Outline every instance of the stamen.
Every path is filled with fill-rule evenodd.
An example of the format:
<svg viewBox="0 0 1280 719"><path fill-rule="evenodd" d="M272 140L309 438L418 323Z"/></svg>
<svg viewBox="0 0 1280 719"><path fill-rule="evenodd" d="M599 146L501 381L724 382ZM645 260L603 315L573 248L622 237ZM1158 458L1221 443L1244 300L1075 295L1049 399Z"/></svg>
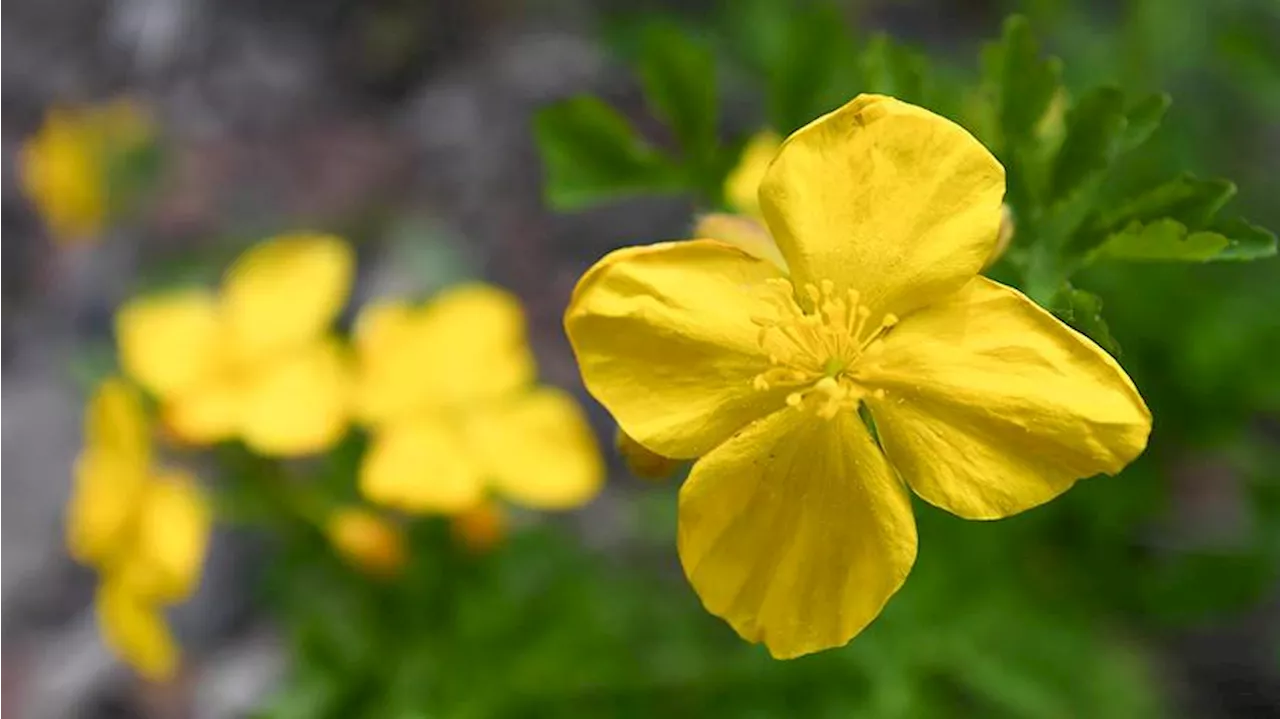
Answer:
<svg viewBox="0 0 1280 719"><path fill-rule="evenodd" d="M761 287L762 298L773 311L772 315L751 316L751 322L758 328L757 341L768 357L769 368L752 378L752 387L759 391L782 389L787 392L784 399L789 407L812 409L818 417L829 419L845 409L856 409L868 392L859 382L869 357L882 351L881 336L899 321L895 315L886 313L874 329L869 324L872 311L861 303L861 294L853 288L838 289L835 282L825 279L796 286L784 279L772 278ZM884 397L884 390L875 390L871 396Z"/></svg>

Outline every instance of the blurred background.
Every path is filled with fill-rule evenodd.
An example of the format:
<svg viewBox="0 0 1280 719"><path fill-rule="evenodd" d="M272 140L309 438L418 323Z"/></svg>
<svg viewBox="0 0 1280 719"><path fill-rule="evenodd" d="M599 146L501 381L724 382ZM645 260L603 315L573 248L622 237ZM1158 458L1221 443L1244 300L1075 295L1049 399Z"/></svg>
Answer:
<svg viewBox="0 0 1280 719"><path fill-rule="evenodd" d="M543 200L543 167L531 127L540 107L582 92L601 96L658 146L671 140L645 105L629 54L629 27L656 16L716 39L764 29L739 3L699 1L633 3L574 0L11 0L4 29L3 453L10 472L3 486L3 707L25 717L443 716L765 716L1280 717L1280 263L1098 266L1076 280L1100 296L1123 363L1152 407L1156 427L1148 452L1119 478L1086 481L1052 505L1001 523L965 523L918 504L921 559L906 587L872 628L845 649L778 664L701 610L675 559L674 485L633 479L611 451L612 420L584 394L559 319L575 281L592 262L615 247L686 235L696 206L692 195L627 198L564 214ZM333 231L351 240L360 258L354 303L384 295L426 296L451 282L478 277L509 288L524 301L543 381L573 390L586 402L612 469L606 490L587 508L525 533L435 589L451 601L421 605L443 617L430 650L389 655L364 645L364 607L315 599L359 594L324 573L307 576L308 615L263 588L288 575L268 539L243 529L218 529L197 596L172 615L187 658L177 682L143 685L101 645L90 606L93 576L65 556L62 520L88 387L112 362L112 313L124 299L149 287L216 279L228 261L253 241L296 227ZM835 5L853 43L882 31L929 57L937 86L970 81L982 43L997 38L1005 15L1023 12L1073 89L1111 83L1134 92L1167 91L1174 101L1163 127L1127 172L1144 178L1183 170L1234 179L1240 190L1234 208L1265 228L1280 225L1280 6L1272 0L1128 0L1124 2L869 0ZM124 97L147 110L163 156L144 208L105 223L93 242L58 241L21 190L19 158L52 107L100 105ZM716 45L722 69L720 134L741 137L765 126L765 112L751 92L760 81L726 44Z"/></svg>

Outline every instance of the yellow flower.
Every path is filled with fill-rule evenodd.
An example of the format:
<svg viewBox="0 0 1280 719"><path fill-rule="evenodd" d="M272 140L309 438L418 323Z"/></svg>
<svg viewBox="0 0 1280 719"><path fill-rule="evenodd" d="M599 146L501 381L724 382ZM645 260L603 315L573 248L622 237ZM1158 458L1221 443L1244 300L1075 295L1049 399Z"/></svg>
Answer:
<svg viewBox="0 0 1280 719"><path fill-rule="evenodd" d="M491 490L514 502L535 508L556 509L578 506L595 496L602 480L602 465L594 439L577 403L560 389L534 385L535 364L526 342L523 313L517 299L500 289L478 284L449 289L423 308L390 301L365 307L357 321L355 342L361 365L356 393L357 413L374 431L361 469L360 486L369 500L408 511L455 514L477 506Z"/></svg>
<svg viewBox="0 0 1280 719"><path fill-rule="evenodd" d="M119 101L101 107L72 111L61 109L51 109L38 133L23 146L20 159L20 180L24 191L35 204L55 239L65 242L88 240L99 234L113 208L109 175L110 165L122 155L143 145L151 136L150 120L138 106L126 101Z"/></svg>
<svg viewBox="0 0 1280 719"><path fill-rule="evenodd" d="M330 540L339 553L354 565L375 575L387 577L396 575L406 562L406 552L403 535L398 528L386 519L373 512L361 508L349 507L333 512L324 528Z"/></svg>
<svg viewBox="0 0 1280 719"><path fill-rule="evenodd" d="M707 610L727 620L744 638L765 643L775 657L792 657L844 644L870 623L907 577L918 545L907 487L927 501L968 519L998 519L1047 502L1085 476L1117 472L1144 449L1151 415L1128 377L1109 355L1014 290L977 275L999 234L1005 172L995 159L961 127L924 110L887 97L864 95L796 132L783 145L759 189L763 216L787 263L784 267L721 241L704 239L617 250L582 277L566 313L566 328L588 388L636 441L667 457L697 459L680 494L678 545L683 566Z"/></svg>
<svg viewBox="0 0 1280 719"><path fill-rule="evenodd" d="M345 355L328 329L348 298L353 269L352 251L342 240L328 235L295 234L276 237L245 252L228 270L219 294L197 289L181 290L134 300L119 311L116 321L121 360L126 372L162 401L164 422L177 438L196 444L207 444L238 437L260 454L296 455L320 452L335 443L345 431L349 415L348 374Z"/></svg>
<svg viewBox="0 0 1280 719"><path fill-rule="evenodd" d="M760 217L761 208L758 198L758 188L772 160L777 153L782 140L776 133L766 130L758 133L749 140L743 150L738 163L726 178L724 188L726 201L737 211L753 217Z"/></svg>
<svg viewBox="0 0 1280 719"><path fill-rule="evenodd" d="M79 561L93 566L103 577L97 600L99 618L107 644L150 679L169 677L176 664L177 651L160 614L160 607L189 598L198 582L212 524L209 504L193 478L185 472L153 466L149 424L137 391L120 379L108 379L102 383L91 399L86 412L85 447L76 464L74 485L68 509L67 532L69 552Z"/></svg>
<svg viewBox="0 0 1280 719"><path fill-rule="evenodd" d="M178 665L179 650L158 605L146 601L120 583L109 580L99 586L95 597L96 613L104 640L108 647L146 678L153 681L161 681L172 677Z"/></svg>

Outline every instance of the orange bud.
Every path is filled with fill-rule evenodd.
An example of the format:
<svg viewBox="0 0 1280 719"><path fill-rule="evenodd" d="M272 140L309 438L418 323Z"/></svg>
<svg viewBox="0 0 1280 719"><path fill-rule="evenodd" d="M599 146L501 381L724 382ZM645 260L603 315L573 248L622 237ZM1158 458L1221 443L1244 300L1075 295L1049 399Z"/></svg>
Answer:
<svg viewBox="0 0 1280 719"><path fill-rule="evenodd" d="M330 540L339 554L352 564L374 575L388 577L397 574L406 561L406 549L401 531L393 523L373 512L361 508L349 507L334 512L327 521L326 531Z"/></svg>
<svg viewBox="0 0 1280 719"><path fill-rule="evenodd" d="M451 529L455 540L474 553L480 554L490 551L506 536L507 520L504 510L495 502L486 499L472 508L454 516L451 523Z"/></svg>

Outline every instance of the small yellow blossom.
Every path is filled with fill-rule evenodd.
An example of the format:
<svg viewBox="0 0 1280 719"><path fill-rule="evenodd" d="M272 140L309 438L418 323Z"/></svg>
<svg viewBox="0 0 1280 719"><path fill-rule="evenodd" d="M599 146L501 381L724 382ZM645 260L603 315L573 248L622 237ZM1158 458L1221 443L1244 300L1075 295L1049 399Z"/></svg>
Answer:
<svg viewBox="0 0 1280 719"><path fill-rule="evenodd" d="M864 95L796 132L783 144L759 187L760 210L785 264L712 238L617 250L588 271L575 290L564 321L587 387L613 414L623 431L662 456L697 459L680 493L678 545L683 567L706 608L778 657L793 657L846 643L873 620L906 579L918 546L908 491L963 518L994 520L1050 501L1085 476L1116 473L1145 448L1152 418L1132 382L1110 355L1014 290L977 275L999 237L1005 171L966 130L926 110L883 96Z"/></svg>
<svg viewBox="0 0 1280 719"><path fill-rule="evenodd" d="M387 577L396 575L405 563L407 554L403 536L399 528L385 518L367 509L348 507L334 512L328 520L325 529L332 543L339 553L354 565L375 575Z"/></svg>
<svg viewBox="0 0 1280 719"><path fill-rule="evenodd" d="M96 391L86 410L85 447L77 461L67 519L67 547L74 558L95 568L103 576L97 599L98 615L107 644L149 679L166 679L176 666L177 650L162 617L162 606L186 600L197 586L212 524L209 504L193 477L179 470L157 468L153 463L149 423L138 392L122 380L109 378Z"/></svg>
<svg viewBox="0 0 1280 719"><path fill-rule="evenodd" d="M659 480L671 477L680 467L685 462L656 454L639 443L619 428L615 435L615 447L626 463L632 474L643 479Z"/></svg>
<svg viewBox="0 0 1280 719"><path fill-rule="evenodd" d="M507 516L502 507L496 502L487 500L452 517L450 525L451 532L457 542L473 553L484 554L494 549L507 534Z"/></svg>
<svg viewBox="0 0 1280 719"><path fill-rule="evenodd" d="M496 287L476 284L452 288L421 308L393 301L366 306L357 322L355 342L360 364L355 395L358 415L372 430L372 440L360 471L360 488L369 500L406 511L454 514L476 507L492 491L511 501L534 508L557 509L578 506L593 498L602 480L602 464L592 434L576 401L562 390L534 384L535 363L526 341L523 313L517 299Z"/></svg>
<svg viewBox="0 0 1280 719"><path fill-rule="evenodd" d="M101 232L116 203L110 181L110 169L123 155L139 148L150 140L152 133L150 118L136 105L127 101L118 101L99 107L92 107L77 111L54 109L49 112L40 130L23 146L20 159L20 179L24 192L34 202L55 240L67 243L90 240Z"/></svg>
<svg viewBox="0 0 1280 719"><path fill-rule="evenodd" d="M328 235L296 234L276 237L244 252L228 270L218 295L202 289L181 290L134 300L119 311L116 324L122 364L126 372L160 400L166 429L183 442L207 444L238 437L259 454L290 456L324 451L344 434L349 416L348 371L346 357L329 327L346 302L352 278L353 256L347 243Z"/></svg>
<svg viewBox="0 0 1280 719"><path fill-rule="evenodd" d="M765 130L758 133L749 140L743 150L738 163L725 179L725 198L729 205L737 211L756 218L760 217L761 210L757 190L768 169L769 164L777 154L782 138L772 131Z"/></svg>

